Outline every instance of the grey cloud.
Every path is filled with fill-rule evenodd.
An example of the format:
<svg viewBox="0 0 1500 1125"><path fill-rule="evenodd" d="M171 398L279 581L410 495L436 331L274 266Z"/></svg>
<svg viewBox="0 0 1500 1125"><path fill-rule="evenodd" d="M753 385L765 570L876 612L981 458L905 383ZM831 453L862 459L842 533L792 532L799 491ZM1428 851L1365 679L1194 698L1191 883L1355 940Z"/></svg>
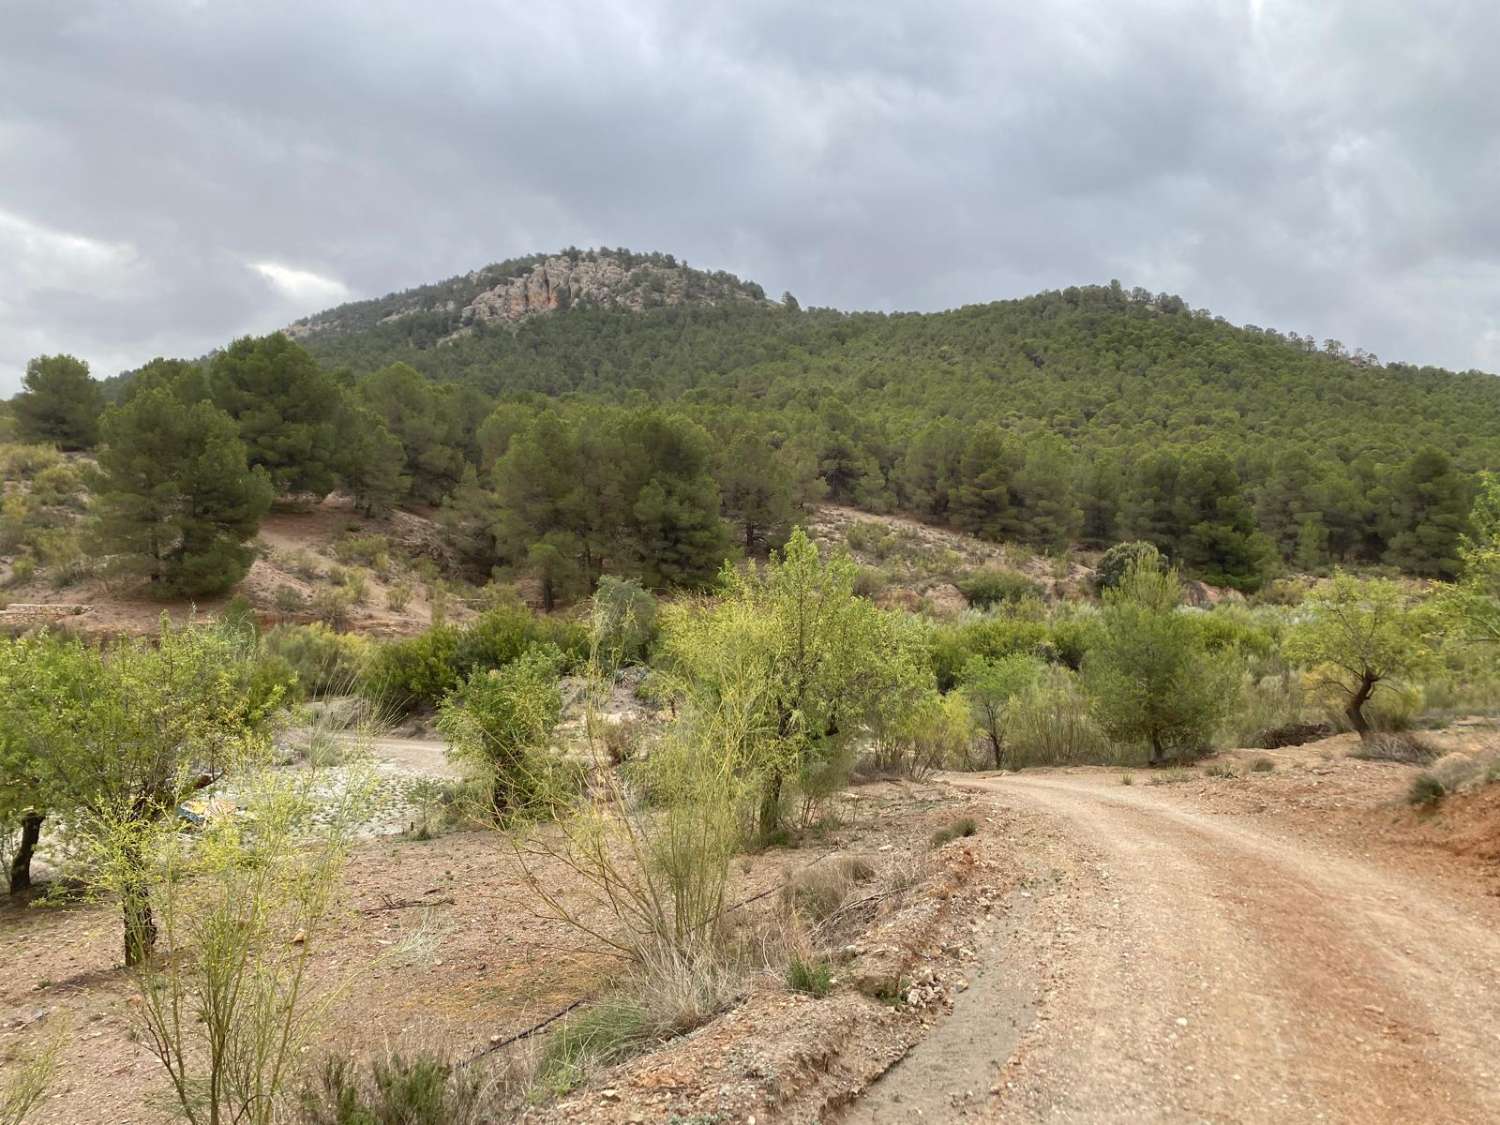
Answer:
<svg viewBox="0 0 1500 1125"><path fill-rule="evenodd" d="M255 271L255 262L311 273L369 296L536 250L603 243L667 250L703 266L729 268L814 304L928 310L1107 278L1175 292L1232 319L1339 338L1382 355L1457 366L1500 367L1499 77L1487 54L1500 35L1500 10L1480 0L1413 5L1375 0L1059 0L1055 3L626 0L521 6L489 0L193 3L188 0L9 0L0 14L0 394L13 389L26 358L40 351L73 350L106 374L159 353L197 354L239 333L268 330L315 309ZM129 265L91 269L91 245L123 248Z"/></svg>

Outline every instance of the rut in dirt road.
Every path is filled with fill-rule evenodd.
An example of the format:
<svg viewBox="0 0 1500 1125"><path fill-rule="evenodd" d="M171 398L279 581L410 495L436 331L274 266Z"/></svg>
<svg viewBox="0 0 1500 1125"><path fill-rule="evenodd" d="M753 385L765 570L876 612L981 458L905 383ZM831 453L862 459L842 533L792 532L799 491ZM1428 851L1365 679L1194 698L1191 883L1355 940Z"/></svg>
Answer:
<svg viewBox="0 0 1500 1125"><path fill-rule="evenodd" d="M1341 1122L1500 1122L1500 930L1495 903L1328 852L1297 837L1187 808L1149 790L1126 788L1102 775L1054 774L965 781L1011 810L1040 819L1023 845L1058 875L1026 936L1002 950L1003 970L1035 977L1042 1003L1009 1063L994 1073L992 1098L984 1105L958 1109L950 1098L922 1088L917 1052L872 1089L872 1104L902 1104L911 1120ZM856 1107L847 1120L894 1120Z"/></svg>

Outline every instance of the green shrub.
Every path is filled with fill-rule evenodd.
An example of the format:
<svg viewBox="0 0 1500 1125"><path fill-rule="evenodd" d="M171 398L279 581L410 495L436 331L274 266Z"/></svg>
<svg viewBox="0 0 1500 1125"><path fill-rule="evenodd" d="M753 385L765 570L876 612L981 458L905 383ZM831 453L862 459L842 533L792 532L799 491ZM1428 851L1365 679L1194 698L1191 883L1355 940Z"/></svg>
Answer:
<svg viewBox="0 0 1500 1125"><path fill-rule="evenodd" d="M1272 759L1265 757L1258 757L1252 761L1250 769L1254 772L1272 772L1275 768L1275 764Z"/></svg>
<svg viewBox="0 0 1500 1125"><path fill-rule="evenodd" d="M1421 807L1432 807L1441 801L1448 791L1440 779L1431 773L1423 771L1414 778L1408 791L1407 799L1410 804Z"/></svg>
<svg viewBox="0 0 1500 1125"><path fill-rule="evenodd" d="M930 836L930 847L939 848L955 840L974 836L978 832L977 823L973 817L963 817L936 831Z"/></svg>
<svg viewBox="0 0 1500 1125"><path fill-rule="evenodd" d="M1101 593L1117 586L1127 573L1143 561L1164 571L1167 567L1167 560L1151 543L1137 540L1116 544L1106 551L1095 568L1094 583L1096 590Z"/></svg>
<svg viewBox="0 0 1500 1125"><path fill-rule="evenodd" d="M416 636L380 644L372 654L365 679L366 690L378 700L401 711L434 706L462 681L455 661L462 633L455 627L439 624Z"/></svg>
<svg viewBox="0 0 1500 1125"><path fill-rule="evenodd" d="M657 606L655 597L634 581L606 576L601 578L593 598L593 633L601 657L610 666L644 662L657 637Z"/></svg>
<svg viewBox="0 0 1500 1125"><path fill-rule="evenodd" d="M293 614L302 612L307 606L307 599L299 589L290 585L279 585L274 592L273 601L277 610L285 614Z"/></svg>
<svg viewBox="0 0 1500 1125"><path fill-rule="evenodd" d="M65 459L53 446L30 444L6 444L0 447L0 476L7 480L30 480L48 469L65 465Z"/></svg>
<svg viewBox="0 0 1500 1125"><path fill-rule="evenodd" d="M387 537L379 534L351 534L342 535L333 545L333 556L342 562L361 565L379 571L387 570L390 562L390 546Z"/></svg>
<svg viewBox="0 0 1500 1125"><path fill-rule="evenodd" d="M820 998L827 996L833 988L833 975L831 966L826 961L819 959L807 960L795 955L789 961L787 968L787 986L794 991Z"/></svg>
<svg viewBox="0 0 1500 1125"><path fill-rule="evenodd" d="M310 605L311 611L318 620L336 630L342 630L348 626L350 612L354 603L354 597L345 587L319 587L313 594Z"/></svg>
<svg viewBox="0 0 1500 1125"><path fill-rule="evenodd" d="M361 636L338 633L322 622L306 625L282 625L269 630L261 639L262 652L284 661L292 671L301 693L308 697L351 693L360 686L370 653L370 642Z"/></svg>
<svg viewBox="0 0 1500 1125"><path fill-rule="evenodd" d="M412 592L412 588L409 583L401 582L388 587L386 594L386 605L389 610L398 613L404 612L409 603Z"/></svg>
<svg viewBox="0 0 1500 1125"><path fill-rule="evenodd" d="M455 1066L440 1055L426 1053L407 1056L396 1054L375 1061L364 1070L346 1056L329 1056L301 1092L296 1120L301 1125L481 1125L507 1117L501 1086L490 1080L481 1068Z"/></svg>
<svg viewBox="0 0 1500 1125"><path fill-rule="evenodd" d="M535 1081L541 1091L556 1096L567 1093L585 1080L591 1070L620 1061L645 1047L653 1038L652 1022L645 1004L631 998L617 997L600 1001L567 1020L546 1039L538 1060Z"/></svg>
<svg viewBox="0 0 1500 1125"><path fill-rule="evenodd" d="M990 567L961 576L956 585L972 605L982 608L987 608L1006 603L1019 603L1029 598L1040 598L1044 593L1044 588L1038 583L1018 572Z"/></svg>
<svg viewBox="0 0 1500 1125"><path fill-rule="evenodd" d="M1091 706L1079 676L1065 667L1056 667L1049 670L1014 702L1009 729L1009 762L1015 768L1049 765L1091 764L1124 764L1140 757L1133 746L1114 743L1106 736L1091 713Z"/></svg>
<svg viewBox="0 0 1500 1125"><path fill-rule="evenodd" d="M1404 733L1380 732L1362 740L1349 756L1357 759L1394 762L1413 765L1426 765L1436 760L1440 755L1437 749L1418 736Z"/></svg>
<svg viewBox="0 0 1500 1125"><path fill-rule="evenodd" d="M42 470L34 477L29 497L37 504L55 507L78 507L82 491L82 482L77 472L66 464L56 464Z"/></svg>

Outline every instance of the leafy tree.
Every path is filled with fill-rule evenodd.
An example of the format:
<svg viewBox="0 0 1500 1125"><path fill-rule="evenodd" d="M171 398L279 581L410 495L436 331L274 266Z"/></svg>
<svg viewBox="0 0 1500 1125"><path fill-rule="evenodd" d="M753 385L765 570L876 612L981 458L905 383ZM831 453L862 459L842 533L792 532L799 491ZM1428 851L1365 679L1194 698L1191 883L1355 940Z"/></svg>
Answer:
<svg viewBox="0 0 1500 1125"><path fill-rule="evenodd" d="M1117 587L1133 570L1143 565L1153 566L1161 570L1167 569L1167 561L1152 543L1141 540L1134 540L1115 545L1106 551L1095 568L1094 583L1097 590L1101 592Z"/></svg>
<svg viewBox="0 0 1500 1125"><path fill-rule="evenodd" d="M0 694L7 702L0 714L0 827L14 825L19 837L10 858L9 893L22 894L32 887L31 863L45 820L56 811L67 811L71 796L49 784L48 766L53 754L67 751L50 740L59 733L48 719L56 707L88 690L97 661L77 640L42 635L0 640Z"/></svg>
<svg viewBox="0 0 1500 1125"><path fill-rule="evenodd" d="M714 604L677 607L664 614L663 659L689 712L717 715L716 730L733 732L739 769L759 787L758 826L763 835L777 830L782 822L784 799L793 781L806 785L841 761L861 730L871 704L898 679L911 656L912 641L893 618L853 593L856 568L846 557L821 558L815 544L798 528L782 553L765 566L742 572L725 567L723 596Z"/></svg>
<svg viewBox="0 0 1500 1125"><path fill-rule="evenodd" d="M1307 598L1302 607L1307 616L1292 632L1285 643L1287 658L1309 669L1317 684L1340 701L1352 727L1365 740L1372 730L1363 709L1376 691L1420 669L1432 654L1424 638L1426 615L1397 583L1386 579L1361 579L1342 572Z"/></svg>
<svg viewBox="0 0 1500 1125"><path fill-rule="evenodd" d="M1482 475L1479 489L1470 518L1470 531L1460 543L1459 550L1462 566L1460 583L1446 594L1445 606L1463 634L1475 640L1500 645L1500 477L1487 473Z"/></svg>
<svg viewBox="0 0 1500 1125"><path fill-rule="evenodd" d="M158 932L151 903L151 849L161 823L173 821L183 800L237 767L266 758L270 748L265 728L278 693L257 699L250 687L255 668L253 643L244 635L190 625L176 630L164 623L157 639L118 642L106 657L90 652L86 674L71 679L69 692L56 694L51 709L37 718L37 736L49 749L41 775L43 791L65 803L79 839L93 857L98 886L117 895L123 906L125 963L140 966L155 948Z"/></svg>
<svg viewBox="0 0 1500 1125"><path fill-rule="evenodd" d="M336 468L339 479L352 496L357 510L369 518L384 515L409 493L410 482L404 471L406 457L403 445L389 430L382 419L367 407L351 399L345 399L338 414Z"/></svg>
<svg viewBox="0 0 1500 1125"><path fill-rule="evenodd" d="M1175 569L1164 572L1148 557L1133 565L1117 586L1105 592L1100 637L1084 661L1084 674L1096 718L1109 736L1123 741L1148 743L1153 766L1169 756L1195 755L1206 750L1233 697L1234 669L1210 653L1192 618L1181 609L1180 579Z"/></svg>
<svg viewBox="0 0 1500 1125"><path fill-rule="evenodd" d="M1460 568L1458 548L1466 526L1470 503L1470 489L1444 453L1434 447L1419 451L1400 468L1393 481L1386 561L1413 573L1448 579L1456 577Z"/></svg>
<svg viewBox="0 0 1500 1125"><path fill-rule="evenodd" d="M1007 734L1010 723L1012 704L1038 681L1045 667L1040 660L1027 654L1014 653L995 660L974 657L964 666L961 682L961 691L969 706L975 724L989 744L995 769L1004 769Z"/></svg>
<svg viewBox="0 0 1500 1125"><path fill-rule="evenodd" d="M68 355L40 356L28 362L20 393L10 402L19 437L25 441L52 444L67 450L91 449L97 441L99 419L104 404L100 386L90 375L87 363Z"/></svg>
<svg viewBox="0 0 1500 1125"><path fill-rule="evenodd" d="M185 403L166 385L146 389L106 412L101 429L104 445L98 459L97 534L105 550L119 554L125 567L148 576L154 589L165 595L215 593L234 585L247 571L254 554L245 544L255 534L275 491L263 469L250 470L233 419L207 402Z"/></svg>
<svg viewBox="0 0 1500 1125"><path fill-rule="evenodd" d="M716 459L715 475L721 492L725 519L736 528L737 537L746 552L777 547L784 543L794 521L806 511L806 497L823 492L822 482L812 475L812 465L797 462L795 449L788 447L776 448L769 432L747 429L736 434L723 445Z"/></svg>
<svg viewBox="0 0 1500 1125"><path fill-rule="evenodd" d="M359 394L401 445L405 453L405 471L410 480L412 494L421 502L436 504L461 481L465 462L463 447L465 441L464 426L455 409L456 401L404 363L396 363L377 371L359 384Z"/></svg>
<svg viewBox="0 0 1500 1125"><path fill-rule="evenodd" d="M335 443L342 397L339 388L306 350L280 332L264 337L238 339L213 358L207 374L214 403L237 423L250 466L265 468L278 493L311 493L322 497L333 489L338 455Z"/></svg>

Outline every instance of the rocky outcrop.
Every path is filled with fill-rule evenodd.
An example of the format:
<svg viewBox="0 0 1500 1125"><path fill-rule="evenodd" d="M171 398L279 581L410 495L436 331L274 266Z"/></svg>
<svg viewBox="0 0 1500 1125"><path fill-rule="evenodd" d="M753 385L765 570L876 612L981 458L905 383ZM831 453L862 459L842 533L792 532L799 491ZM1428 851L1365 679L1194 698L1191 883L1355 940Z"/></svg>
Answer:
<svg viewBox="0 0 1500 1125"><path fill-rule="evenodd" d="M629 268L614 256L602 255L591 257L552 256L523 274L505 279L477 294L461 313L462 324L512 322L579 304L589 304L638 312L649 308L674 306L690 301L711 304L726 300L752 300L757 299L733 279L691 270L679 265L640 264Z"/></svg>

